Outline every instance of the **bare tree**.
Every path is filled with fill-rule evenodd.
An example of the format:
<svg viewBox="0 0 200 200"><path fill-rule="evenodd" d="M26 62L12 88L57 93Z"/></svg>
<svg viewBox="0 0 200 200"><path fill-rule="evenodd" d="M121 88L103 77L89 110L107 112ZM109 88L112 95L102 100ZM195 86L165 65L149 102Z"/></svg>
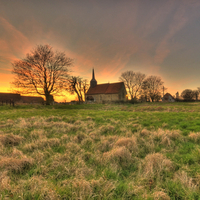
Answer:
<svg viewBox="0 0 200 200"><path fill-rule="evenodd" d="M89 84L87 79L83 79L82 82L83 90L84 98L84 102L86 99L86 94L88 90L90 85Z"/></svg>
<svg viewBox="0 0 200 200"><path fill-rule="evenodd" d="M80 78L82 77L76 76L71 76L68 81L69 81L68 88L67 86L67 91L68 91L72 94L76 93L79 102L83 102L85 99L85 95L89 87L88 81L85 79Z"/></svg>
<svg viewBox="0 0 200 200"><path fill-rule="evenodd" d="M120 81L123 81L128 91L128 93L131 99L136 98L137 98L137 96L141 88L143 82L145 78L145 74L139 73L141 72L136 72L136 73L132 71L125 71L127 72L123 72L119 78Z"/></svg>
<svg viewBox="0 0 200 200"><path fill-rule="evenodd" d="M161 97L161 93L163 84L163 82L160 77L156 76L150 76L146 78L143 82L142 89L142 93L145 97L147 99L151 99L152 102L157 101L159 101Z"/></svg>
<svg viewBox="0 0 200 200"><path fill-rule="evenodd" d="M139 72L136 72L135 74L134 83L135 81L134 94L134 98L136 98L142 86L144 80L146 76L146 75Z"/></svg>
<svg viewBox="0 0 200 200"><path fill-rule="evenodd" d="M16 88L18 92L25 94L37 94L45 96L46 100L46 104L49 105L52 99L54 94L58 94L64 88L67 81L68 74L69 68L73 63L73 59L69 58L62 52L53 51L52 47L48 45L38 45L38 46L29 53L28 53L24 59L15 61L13 64L13 68L12 72L15 76L15 80L11 84Z"/></svg>

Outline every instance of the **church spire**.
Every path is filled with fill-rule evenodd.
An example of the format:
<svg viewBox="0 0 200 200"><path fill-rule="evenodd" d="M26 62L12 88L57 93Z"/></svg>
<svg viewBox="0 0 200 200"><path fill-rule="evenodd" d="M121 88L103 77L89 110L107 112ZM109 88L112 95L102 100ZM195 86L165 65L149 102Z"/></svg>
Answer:
<svg viewBox="0 0 200 200"><path fill-rule="evenodd" d="M93 72L92 79L94 79L95 81L94 69L93 67Z"/></svg>
<svg viewBox="0 0 200 200"><path fill-rule="evenodd" d="M93 69L92 76L92 80L90 82L90 87L92 88L96 86L97 84L97 82L95 78L94 67Z"/></svg>

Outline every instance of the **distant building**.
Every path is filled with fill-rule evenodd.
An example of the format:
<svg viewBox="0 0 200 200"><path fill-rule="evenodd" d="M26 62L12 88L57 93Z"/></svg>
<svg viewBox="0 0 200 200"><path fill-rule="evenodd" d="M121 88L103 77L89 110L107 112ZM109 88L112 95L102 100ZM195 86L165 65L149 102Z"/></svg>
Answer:
<svg viewBox="0 0 200 200"><path fill-rule="evenodd" d="M101 84L97 84L97 82L95 78L94 70L93 68L92 79L90 82L90 87L87 93L86 94L86 101L93 101L99 103L117 101L125 101L126 99L127 92L125 87L124 82L110 83Z"/></svg>
<svg viewBox="0 0 200 200"><path fill-rule="evenodd" d="M162 102L175 102L176 101L174 97L169 93L166 93L162 98Z"/></svg>
<svg viewBox="0 0 200 200"><path fill-rule="evenodd" d="M10 101L22 103L31 103L35 104L36 103L41 104L39 103L43 104L44 103L44 99L42 97L30 96L21 96L20 94L10 93L0 93L0 103L9 103Z"/></svg>
<svg viewBox="0 0 200 200"><path fill-rule="evenodd" d="M35 104L44 104L44 99L42 97L28 96L21 96L21 98L20 102L24 103Z"/></svg>
<svg viewBox="0 0 200 200"><path fill-rule="evenodd" d="M21 97L21 95L20 94L10 93L0 93L0 102L7 102L11 100L15 102L20 101Z"/></svg>

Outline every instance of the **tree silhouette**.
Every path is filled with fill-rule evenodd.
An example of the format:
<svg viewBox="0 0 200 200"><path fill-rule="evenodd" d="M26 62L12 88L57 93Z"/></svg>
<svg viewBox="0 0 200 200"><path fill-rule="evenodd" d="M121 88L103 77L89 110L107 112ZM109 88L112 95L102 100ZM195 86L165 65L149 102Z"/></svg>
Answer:
<svg viewBox="0 0 200 200"><path fill-rule="evenodd" d="M156 76L150 76L146 78L143 83L142 88L142 93L145 97L146 99L150 98L152 102L157 101L159 101L161 97L162 85L163 87L163 82L160 77Z"/></svg>
<svg viewBox="0 0 200 200"><path fill-rule="evenodd" d="M82 79L81 77L77 76L71 76L69 79L69 83L67 88L67 92L68 91L72 94L76 93L76 94L78 98L79 102L83 102L85 99L85 95L87 91L89 88L88 80L86 79Z"/></svg>
<svg viewBox="0 0 200 200"><path fill-rule="evenodd" d="M136 72L136 73L132 71L125 71L127 72L123 72L119 78L119 80L124 82L126 89L127 87L128 93L131 99L136 98L138 93L139 93L140 90L143 82L146 76L146 75L139 72Z"/></svg>
<svg viewBox="0 0 200 200"><path fill-rule="evenodd" d="M181 96L181 98L182 96L184 100L189 101L193 100L195 96L195 92L193 90L189 89L186 89L182 91Z"/></svg>
<svg viewBox="0 0 200 200"><path fill-rule="evenodd" d="M67 81L68 74L69 68L73 63L73 59L69 58L62 52L53 51L53 48L49 45L38 45L38 46L29 53L28 53L24 59L15 61L13 64L13 68L12 73L15 75L14 80L11 84L15 87L18 92L25 94L37 94L45 96L46 100L46 104L49 105L53 99L53 95L58 93L65 88Z"/></svg>

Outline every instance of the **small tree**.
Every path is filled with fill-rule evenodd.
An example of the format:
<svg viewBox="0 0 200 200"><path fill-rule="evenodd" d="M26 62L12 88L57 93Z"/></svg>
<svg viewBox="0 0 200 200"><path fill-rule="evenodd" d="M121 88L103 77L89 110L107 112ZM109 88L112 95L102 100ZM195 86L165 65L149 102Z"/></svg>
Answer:
<svg viewBox="0 0 200 200"><path fill-rule="evenodd" d="M72 94L76 93L79 102L83 102L85 99L85 95L89 87L88 81L85 79L80 78L82 77L76 76L71 76L68 81L69 81L68 88L67 86L67 91L68 91Z"/></svg>
<svg viewBox="0 0 200 200"><path fill-rule="evenodd" d="M57 94L61 92L64 88L67 82L68 72L69 67L73 65L73 59L69 58L62 52L53 51L52 47L48 45L38 45L38 46L29 53L28 53L24 59L15 61L13 64L13 68L12 72L15 76L15 80L11 83L17 90L19 92L23 94L37 94L45 96L46 100L46 104L49 105L53 98L53 94Z"/></svg>
<svg viewBox="0 0 200 200"><path fill-rule="evenodd" d="M181 98L182 96L184 100L189 101L193 100L195 96L195 92L193 90L189 89L186 89L182 91L181 96Z"/></svg>
<svg viewBox="0 0 200 200"><path fill-rule="evenodd" d="M146 99L150 98L152 102L157 101L159 101L161 97L161 93L163 84L163 82L160 77L156 76L150 76L146 78L143 82L142 86L142 90L141 95L144 95Z"/></svg>

